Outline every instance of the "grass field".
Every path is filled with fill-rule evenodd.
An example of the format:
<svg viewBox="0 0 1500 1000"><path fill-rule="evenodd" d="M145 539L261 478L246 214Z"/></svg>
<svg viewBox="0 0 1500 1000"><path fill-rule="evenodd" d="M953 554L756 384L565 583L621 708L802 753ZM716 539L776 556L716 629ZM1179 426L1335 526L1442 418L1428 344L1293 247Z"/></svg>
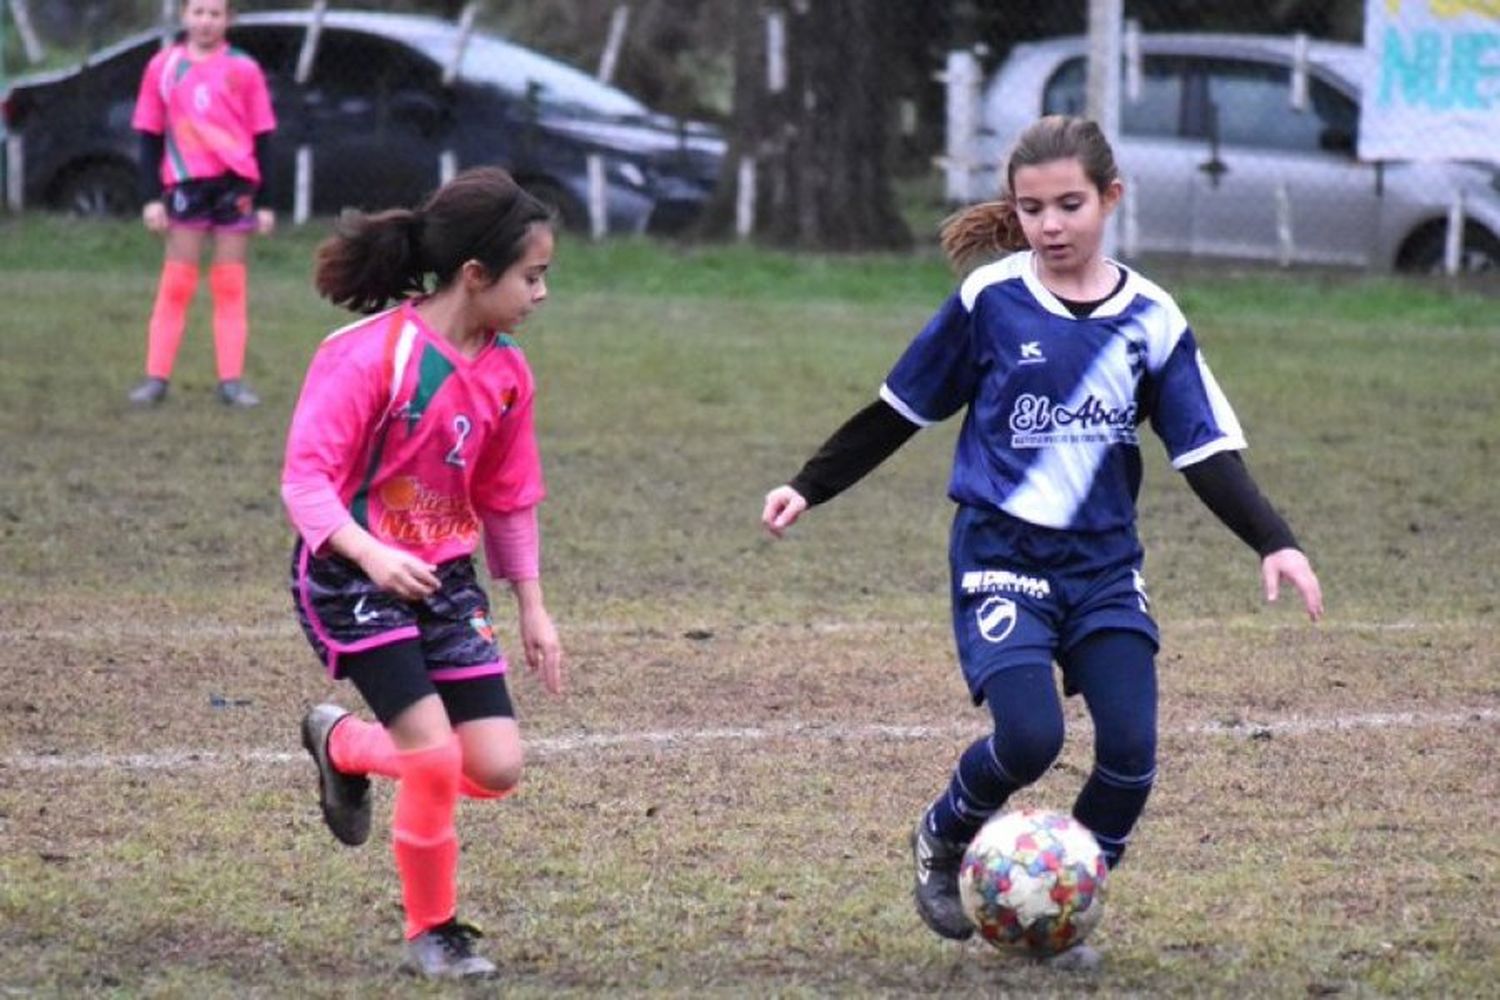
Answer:
<svg viewBox="0 0 1500 1000"><path fill-rule="evenodd" d="M1492 295L1375 279L1193 273L1160 276L1179 298L1251 437L1250 465L1299 533L1323 576L1329 618L1310 627L1291 598L1263 607L1253 557L1200 506L1150 442L1141 523L1163 643L1161 775L1128 860L1112 879L1098 975L1062 975L931 937L910 906L906 831L988 716L967 706L946 630L946 473L955 426L924 432L868 480L772 545L757 530L761 497L874 390L897 353L951 285L934 258L801 259L760 252L563 241L551 283L553 300L522 337L540 384L539 424L551 495L543 510L545 585L572 661L572 693L552 700L527 676L513 678L532 758L524 793L502 803L461 809L463 912L484 925L505 977L471 995L1259 995L1495 996L1500 978L1500 611L1497 607L1500 338ZM322 826L296 725L308 704L356 696L326 682L293 625L282 579L291 538L276 493L286 419L315 343L345 319L309 292L310 233L287 233L259 247L252 269L251 381L267 403L245 414L215 404L205 294L199 297L168 405L153 413L128 410L160 250L136 228L30 220L0 222L0 891L0 996L326 996L448 993L396 978L400 904L385 829L391 789L378 788L376 837L359 851L338 847ZM1070 742L1055 770L1016 801L1066 809L1089 766L1088 721L1070 704ZM502 636L513 637L508 597L496 594Z"/></svg>

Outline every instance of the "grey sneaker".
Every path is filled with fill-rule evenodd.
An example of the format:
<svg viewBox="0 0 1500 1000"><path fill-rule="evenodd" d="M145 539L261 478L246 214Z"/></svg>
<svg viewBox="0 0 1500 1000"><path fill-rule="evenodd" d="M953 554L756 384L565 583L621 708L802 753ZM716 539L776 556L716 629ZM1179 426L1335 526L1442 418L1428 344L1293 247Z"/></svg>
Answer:
<svg viewBox="0 0 1500 1000"><path fill-rule="evenodd" d="M484 935L478 928L453 918L407 942L405 959L401 967L402 971L432 979L465 979L490 978L498 973L494 963L474 952L473 942Z"/></svg>
<svg viewBox="0 0 1500 1000"><path fill-rule="evenodd" d="M1086 972L1096 970L1102 963L1102 956L1099 951L1087 944L1081 943L1041 960L1041 964L1048 968L1071 972Z"/></svg>
<svg viewBox="0 0 1500 1000"><path fill-rule="evenodd" d="M963 911L958 888L958 875L966 847L937 837L928 831L925 812L918 821L910 839L915 866L914 895L917 911L929 928L942 937L954 940L967 940L974 932L974 927Z"/></svg>
<svg viewBox="0 0 1500 1000"><path fill-rule="evenodd" d="M371 800L369 779L361 775L349 775L335 769L328 750L328 738L335 725L350 713L337 705L321 704L309 709L302 722L302 742L318 768L321 808L326 824L337 839L346 845L357 846L369 839L371 827Z"/></svg>
<svg viewBox="0 0 1500 1000"><path fill-rule="evenodd" d="M150 407L160 404L166 397L168 390L168 380L156 377L147 377L129 391L127 398L132 405L140 407Z"/></svg>
<svg viewBox="0 0 1500 1000"><path fill-rule="evenodd" d="M260 405L260 398L239 379L220 381L218 388L218 397L225 406L233 408L252 408Z"/></svg>

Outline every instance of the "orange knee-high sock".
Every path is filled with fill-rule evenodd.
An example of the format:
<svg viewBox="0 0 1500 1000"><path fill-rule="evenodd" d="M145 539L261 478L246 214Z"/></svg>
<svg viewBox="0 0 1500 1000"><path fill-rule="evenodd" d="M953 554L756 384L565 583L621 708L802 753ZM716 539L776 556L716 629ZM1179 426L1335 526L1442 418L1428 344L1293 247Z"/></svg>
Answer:
<svg viewBox="0 0 1500 1000"><path fill-rule="evenodd" d="M218 376L221 381L240 378L243 373L248 332L247 317L247 268L243 262L218 262L210 268L209 282L213 303L213 327Z"/></svg>
<svg viewBox="0 0 1500 1000"><path fill-rule="evenodd" d="M466 774L462 774L460 781L460 794L466 798L480 800L497 800L507 797L515 791L514 787L496 791L485 787L476 782Z"/></svg>
<svg viewBox="0 0 1500 1000"><path fill-rule="evenodd" d="M148 376L166 380L170 378L184 331L188 309L197 287L199 268L197 263L167 259L163 263L156 297L148 326L146 372Z"/></svg>
<svg viewBox="0 0 1500 1000"><path fill-rule="evenodd" d="M400 754L386 729L378 723L368 722L348 714L333 727L328 740L329 753L334 766L345 774L366 775L372 774L390 778L400 778Z"/></svg>
<svg viewBox="0 0 1500 1000"><path fill-rule="evenodd" d="M456 736L445 743L415 751L403 751L399 753L401 774L396 795L393 822L393 850L402 885L405 914L405 935L408 940L452 918L456 913L458 841L454 823L463 756Z"/></svg>
<svg viewBox="0 0 1500 1000"><path fill-rule="evenodd" d="M376 775L388 778L400 778L400 752L383 726L349 715L336 724L329 737L329 749L333 764L341 773L358 775ZM494 800L508 797L516 789L492 790L479 784L467 775L460 773L459 794L465 798L481 800Z"/></svg>

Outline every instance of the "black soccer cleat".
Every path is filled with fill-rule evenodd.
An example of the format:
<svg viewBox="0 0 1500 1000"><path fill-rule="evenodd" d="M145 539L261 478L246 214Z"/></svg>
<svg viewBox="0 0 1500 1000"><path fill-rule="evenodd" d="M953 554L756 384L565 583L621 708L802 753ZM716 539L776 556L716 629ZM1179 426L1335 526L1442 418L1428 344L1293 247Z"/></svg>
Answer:
<svg viewBox="0 0 1500 1000"><path fill-rule="evenodd" d="M917 823L910 840L915 867L914 896L917 911L928 927L937 934L951 940L966 940L974 934L974 927L963 911L959 894L958 877L966 846L937 837L928 831L925 812Z"/></svg>
<svg viewBox="0 0 1500 1000"><path fill-rule="evenodd" d="M127 397L132 406L145 408L157 406L164 401L167 395L169 384L166 379L155 377L147 377L130 390Z"/></svg>
<svg viewBox="0 0 1500 1000"><path fill-rule="evenodd" d="M238 379L220 381L217 392L220 402L227 407L242 409L252 408L260 405L260 398L242 381Z"/></svg>
<svg viewBox="0 0 1500 1000"><path fill-rule="evenodd" d="M369 779L362 775L349 775L339 771L333 764L328 749L328 738L335 725L350 713L337 705L321 704L309 709L302 722L302 742L319 770L320 804L325 822L335 837L348 846L358 846L367 841L371 830L371 797Z"/></svg>

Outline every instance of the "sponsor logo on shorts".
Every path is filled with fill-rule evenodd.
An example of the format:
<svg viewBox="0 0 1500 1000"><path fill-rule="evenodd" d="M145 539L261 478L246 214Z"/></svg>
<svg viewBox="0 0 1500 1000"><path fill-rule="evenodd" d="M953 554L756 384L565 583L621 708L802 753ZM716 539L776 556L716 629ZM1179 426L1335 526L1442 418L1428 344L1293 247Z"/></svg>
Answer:
<svg viewBox="0 0 1500 1000"><path fill-rule="evenodd" d="M981 635L990 643L999 643L1006 639L1015 627L1018 615L1015 603L1012 599L992 595L982 603L976 613L976 620Z"/></svg>
<svg viewBox="0 0 1500 1000"><path fill-rule="evenodd" d="M487 642L494 642L494 633L492 625L485 614L481 612L475 612L470 616L469 623L476 633Z"/></svg>
<svg viewBox="0 0 1500 1000"><path fill-rule="evenodd" d="M1032 598L1043 599L1050 596L1050 582L1046 579L1005 570L970 570L963 573L960 584L961 590L966 594L995 593L1020 593Z"/></svg>
<svg viewBox="0 0 1500 1000"><path fill-rule="evenodd" d="M352 611L352 616L357 624L367 624L375 620L379 614L378 610L365 610L366 596L362 595L357 602Z"/></svg>

